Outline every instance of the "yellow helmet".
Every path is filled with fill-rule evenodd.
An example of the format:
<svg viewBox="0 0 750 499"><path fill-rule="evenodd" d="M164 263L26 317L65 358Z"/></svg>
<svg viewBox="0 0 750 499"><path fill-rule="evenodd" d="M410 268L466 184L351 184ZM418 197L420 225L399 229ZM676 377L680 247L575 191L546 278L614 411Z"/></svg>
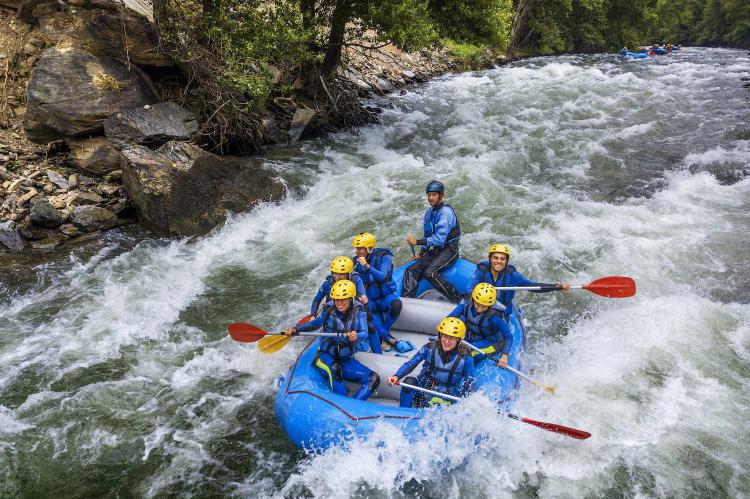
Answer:
<svg viewBox="0 0 750 499"><path fill-rule="evenodd" d="M464 323L461 319L454 317L446 317L441 321L437 327L439 333L464 340L466 332L466 327Z"/></svg>
<svg viewBox="0 0 750 499"><path fill-rule="evenodd" d="M497 252L504 253L510 258L511 254L510 250L508 246L503 244L493 244L490 248L487 255L491 256L492 254Z"/></svg>
<svg viewBox="0 0 750 499"><path fill-rule="evenodd" d="M331 290L329 294L330 298L335 299L341 299L354 298L356 295L356 286L352 281L343 279L336 282L332 285Z"/></svg>
<svg viewBox="0 0 750 499"><path fill-rule="evenodd" d="M355 248L361 247L368 248L374 248L376 245L376 239L374 235L368 232L364 232L355 236L352 240L352 246Z"/></svg>
<svg viewBox="0 0 750 499"><path fill-rule="evenodd" d="M354 265L353 261L350 257L346 256L338 256L331 261L330 268L331 272L335 273L344 274L349 274L353 269Z"/></svg>
<svg viewBox="0 0 750 499"><path fill-rule="evenodd" d="M472 295L473 300L481 305L490 307L494 305L496 301L497 295L497 291L490 283L483 282L476 285L473 290Z"/></svg>

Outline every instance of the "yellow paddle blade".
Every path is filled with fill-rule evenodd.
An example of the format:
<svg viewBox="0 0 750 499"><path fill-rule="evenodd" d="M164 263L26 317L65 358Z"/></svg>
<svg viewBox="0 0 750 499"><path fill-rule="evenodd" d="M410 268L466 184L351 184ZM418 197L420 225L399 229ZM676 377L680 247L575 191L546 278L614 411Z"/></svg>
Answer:
<svg viewBox="0 0 750 499"><path fill-rule="evenodd" d="M262 339L258 341L257 345L259 351L266 354L270 354L278 351L282 349L290 340L292 336L278 335L274 335L272 336L267 336Z"/></svg>

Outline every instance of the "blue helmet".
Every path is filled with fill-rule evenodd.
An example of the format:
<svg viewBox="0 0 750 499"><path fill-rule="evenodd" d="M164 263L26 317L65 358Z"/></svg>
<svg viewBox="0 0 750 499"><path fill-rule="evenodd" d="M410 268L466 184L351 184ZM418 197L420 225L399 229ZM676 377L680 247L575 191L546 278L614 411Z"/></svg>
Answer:
<svg viewBox="0 0 750 499"><path fill-rule="evenodd" d="M444 184L436 180L432 180L426 187L426 193L434 192L439 193L444 193Z"/></svg>

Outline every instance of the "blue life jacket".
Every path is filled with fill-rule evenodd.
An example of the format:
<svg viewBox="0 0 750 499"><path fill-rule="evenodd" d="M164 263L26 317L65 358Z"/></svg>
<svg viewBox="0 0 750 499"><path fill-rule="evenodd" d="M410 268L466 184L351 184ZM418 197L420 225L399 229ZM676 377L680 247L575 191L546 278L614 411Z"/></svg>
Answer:
<svg viewBox="0 0 750 499"><path fill-rule="evenodd" d="M466 374L466 360L469 353L462 348L456 348L445 362L444 362L439 350L439 340L433 340L425 346L430 350L425 357L422 370L418 378L421 386L455 396L460 396L463 384Z"/></svg>
<svg viewBox="0 0 750 499"><path fill-rule="evenodd" d="M329 333L339 333L341 336L329 338L323 338L319 351L327 353L337 360L347 360L352 357L357 350L357 342L351 342L347 335L349 331L358 330L358 318L362 308L362 304L352 299L352 306L347 310L346 314L341 314L335 307L332 301L325 304L322 311L323 321L322 332Z"/></svg>
<svg viewBox="0 0 750 499"><path fill-rule="evenodd" d="M396 292L396 285L392 278L392 272L393 270L392 265L386 276L382 281L378 281L372 273L365 273L362 277L369 298L375 300L380 299L388 295ZM368 262L370 266L382 272L381 266L381 261L385 255L392 256L392 252L386 248L375 248L371 254Z"/></svg>
<svg viewBox="0 0 750 499"><path fill-rule="evenodd" d="M426 239L433 235L435 230L435 224L439 213L444 209L452 210L457 223L451 228L447 236L446 241L443 247L444 247L451 243L460 239L461 231L459 221L454 209L449 204L441 203L437 209L430 208L429 213L429 217L425 217L423 222L424 238Z"/></svg>
<svg viewBox="0 0 750 499"><path fill-rule="evenodd" d="M500 342L501 331L488 320L495 316L502 316L502 311L492 307L482 313L477 313L472 303L467 303L460 318L463 320L467 328L467 341L471 342L478 340L490 340L494 342Z"/></svg>
<svg viewBox="0 0 750 499"><path fill-rule="evenodd" d="M487 261L477 264L477 269L480 269L482 282L486 282L498 287L510 286L511 284L509 280L512 274L516 271L515 267L507 263L505 267L499 274L497 281L493 281L493 277L490 271L490 267ZM515 291L497 290L497 302L505 306L505 314L511 315L512 310L511 302L515 295Z"/></svg>

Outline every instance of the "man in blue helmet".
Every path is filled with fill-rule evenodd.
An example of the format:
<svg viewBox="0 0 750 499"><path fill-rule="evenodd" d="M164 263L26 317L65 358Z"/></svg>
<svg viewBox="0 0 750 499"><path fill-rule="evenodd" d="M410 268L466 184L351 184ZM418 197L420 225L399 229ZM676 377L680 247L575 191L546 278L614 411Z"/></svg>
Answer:
<svg viewBox="0 0 750 499"><path fill-rule="evenodd" d="M425 214L423 223L424 233L423 238L418 240L412 235L407 236L407 243L412 246L420 245L421 247L417 261L404 272L401 296L414 298L420 281L423 277L437 290L449 300L456 303L461 300L462 296L440 273L452 265L458 258L460 233L460 226L454 209L450 205L443 203L444 191L444 186L441 182L434 180L427 185L426 190L427 200L430 206Z"/></svg>

